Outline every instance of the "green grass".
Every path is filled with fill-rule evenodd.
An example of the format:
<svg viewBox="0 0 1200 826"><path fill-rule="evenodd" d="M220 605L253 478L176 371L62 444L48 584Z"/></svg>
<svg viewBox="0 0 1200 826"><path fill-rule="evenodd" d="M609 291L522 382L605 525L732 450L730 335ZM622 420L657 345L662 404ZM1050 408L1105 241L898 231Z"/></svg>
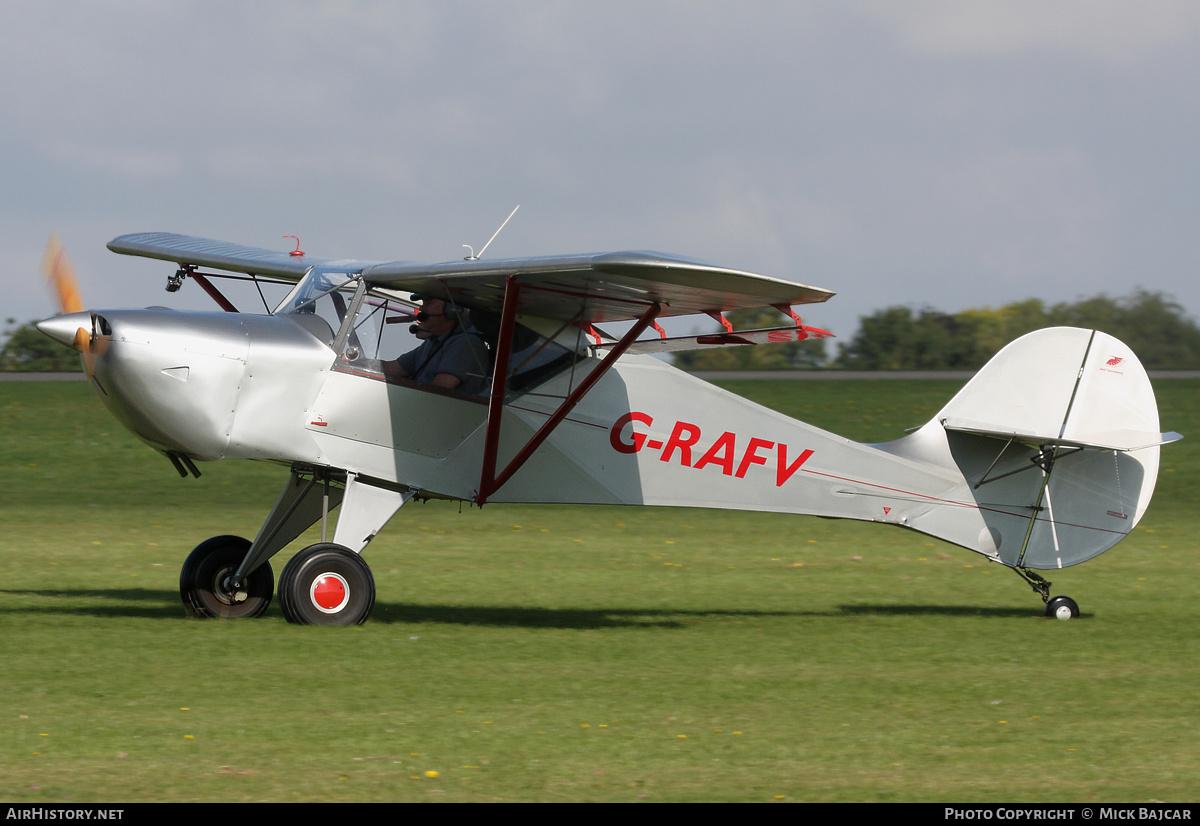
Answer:
<svg viewBox="0 0 1200 826"><path fill-rule="evenodd" d="M204 464L202 479L179 479L168 462L121 429L80 384L0 383L0 473L6 496L0 511L0 796L11 802L574 800L633 801L1194 801L1199 770L1200 559L1194 552L1198 471L1195 439L1166 447L1156 500L1132 537L1092 563L1054 573L1055 591L1076 597L1085 616L1068 624L1040 618L1040 601L1015 575L968 552L884 526L775 515L666 509L489 506L481 510L434 502L404 507L367 551L379 591L371 621L357 629L288 626L274 604L261 620L228 622L185 620L178 596L178 567L193 545L216 533L254 534L286 476L281 468L245 462ZM960 382L725 382L744 395L853 438L881 442L930 417ZM1200 435L1196 381L1158 382L1164 428Z"/></svg>

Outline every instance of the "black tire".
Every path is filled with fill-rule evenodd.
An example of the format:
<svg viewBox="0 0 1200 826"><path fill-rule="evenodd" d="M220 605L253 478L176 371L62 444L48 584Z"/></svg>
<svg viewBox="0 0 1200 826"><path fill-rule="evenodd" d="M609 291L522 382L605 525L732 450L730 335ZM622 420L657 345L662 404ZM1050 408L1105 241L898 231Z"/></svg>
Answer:
<svg viewBox="0 0 1200 826"><path fill-rule="evenodd" d="M1050 618L1067 619L1072 619L1080 616L1080 611L1076 602L1069 597L1063 596L1058 596L1050 599L1047 603L1045 609L1045 616Z"/></svg>
<svg viewBox="0 0 1200 826"><path fill-rule="evenodd" d="M270 604L274 587L274 576L270 564L264 561L258 568L247 576L239 589L232 594L223 584L239 567L251 545L250 540L235 536L218 536L201 543L187 557L180 574L180 592L185 610L190 616L201 618L249 618L261 616Z"/></svg>
<svg viewBox="0 0 1200 826"><path fill-rule="evenodd" d="M295 554L282 571L279 583L280 606L289 623L340 626L362 624L368 617L375 602L375 584L369 567L361 556L342 546L330 543L320 543L303 549Z"/></svg>

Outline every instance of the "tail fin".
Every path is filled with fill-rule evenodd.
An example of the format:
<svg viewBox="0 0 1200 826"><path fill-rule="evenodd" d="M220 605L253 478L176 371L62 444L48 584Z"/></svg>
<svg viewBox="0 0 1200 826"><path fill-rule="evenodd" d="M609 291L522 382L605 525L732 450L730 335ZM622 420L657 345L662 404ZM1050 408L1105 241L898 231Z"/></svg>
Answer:
<svg viewBox="0 0 1200 826"><path fill-rule="evenodd" d="M921 431L883 449L958 469L966 484L963 503L978 510L979 520L931 514L914 527L987 554L1012 567L1057 568L1081 563L1111 548L1134 528L1150 502L1158 471L1160 445L1182 437L1175 433L1160 434L1156 401L1146 372L1129 347L1103 332L1072 328L1049 328L1026 335L1003 348Z"/></svg>

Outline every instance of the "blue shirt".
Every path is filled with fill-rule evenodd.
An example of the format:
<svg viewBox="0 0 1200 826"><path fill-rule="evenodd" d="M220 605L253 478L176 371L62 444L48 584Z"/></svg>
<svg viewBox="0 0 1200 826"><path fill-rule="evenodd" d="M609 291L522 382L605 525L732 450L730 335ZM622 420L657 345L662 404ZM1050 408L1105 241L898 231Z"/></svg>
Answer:
<svg viewBox="0 0 1200 826"><path fill-rule="evenodd" d="M457 377L461 384L454 389L458 392L471 395L479 394L487 388L486 375L489 371L490 359L486 346L481 337L456 325L454 329L440 336L427 339L416 348L401 355L396 361L406 372L411 380L421 384L431 384L438 374L446 373Z"/></svg>

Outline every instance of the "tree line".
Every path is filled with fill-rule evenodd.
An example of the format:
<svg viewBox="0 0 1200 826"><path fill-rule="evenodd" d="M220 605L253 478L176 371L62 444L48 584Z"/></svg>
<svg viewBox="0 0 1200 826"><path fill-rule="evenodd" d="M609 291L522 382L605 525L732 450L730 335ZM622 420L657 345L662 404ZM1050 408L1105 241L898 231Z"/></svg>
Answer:
<svg viewBox="0 0 1200 826"><path fill-rule="evenodd" d="M49 338L36 329L33 322L17 326L16 319L8 318L6 322L3 344L0 348L0 371L41 372L82 372L82 363L78 353Z"/></svg>
<svg viewBox="0 0 1200 826"><path fill-rule="evenodd" d="M907 306L888 307L861 318L858 331L840 348L836 356L829 358L825 340L764 346L690 351L677 355L675 365L687 370L841 369L846 370L976 370L1011 340L1040 328L1070 326L1102 330L1129 345L1147 369L1200 369L1200 328L1173 299L1161 293L1139 290L1124 298L1098 297L1049 305L1035 298L995 308L976 308L950 314L930 308L916 310ZM750 329L746 322L759 326L780 326L780 316L767 311L728 314L736 329Z"/></svg>

